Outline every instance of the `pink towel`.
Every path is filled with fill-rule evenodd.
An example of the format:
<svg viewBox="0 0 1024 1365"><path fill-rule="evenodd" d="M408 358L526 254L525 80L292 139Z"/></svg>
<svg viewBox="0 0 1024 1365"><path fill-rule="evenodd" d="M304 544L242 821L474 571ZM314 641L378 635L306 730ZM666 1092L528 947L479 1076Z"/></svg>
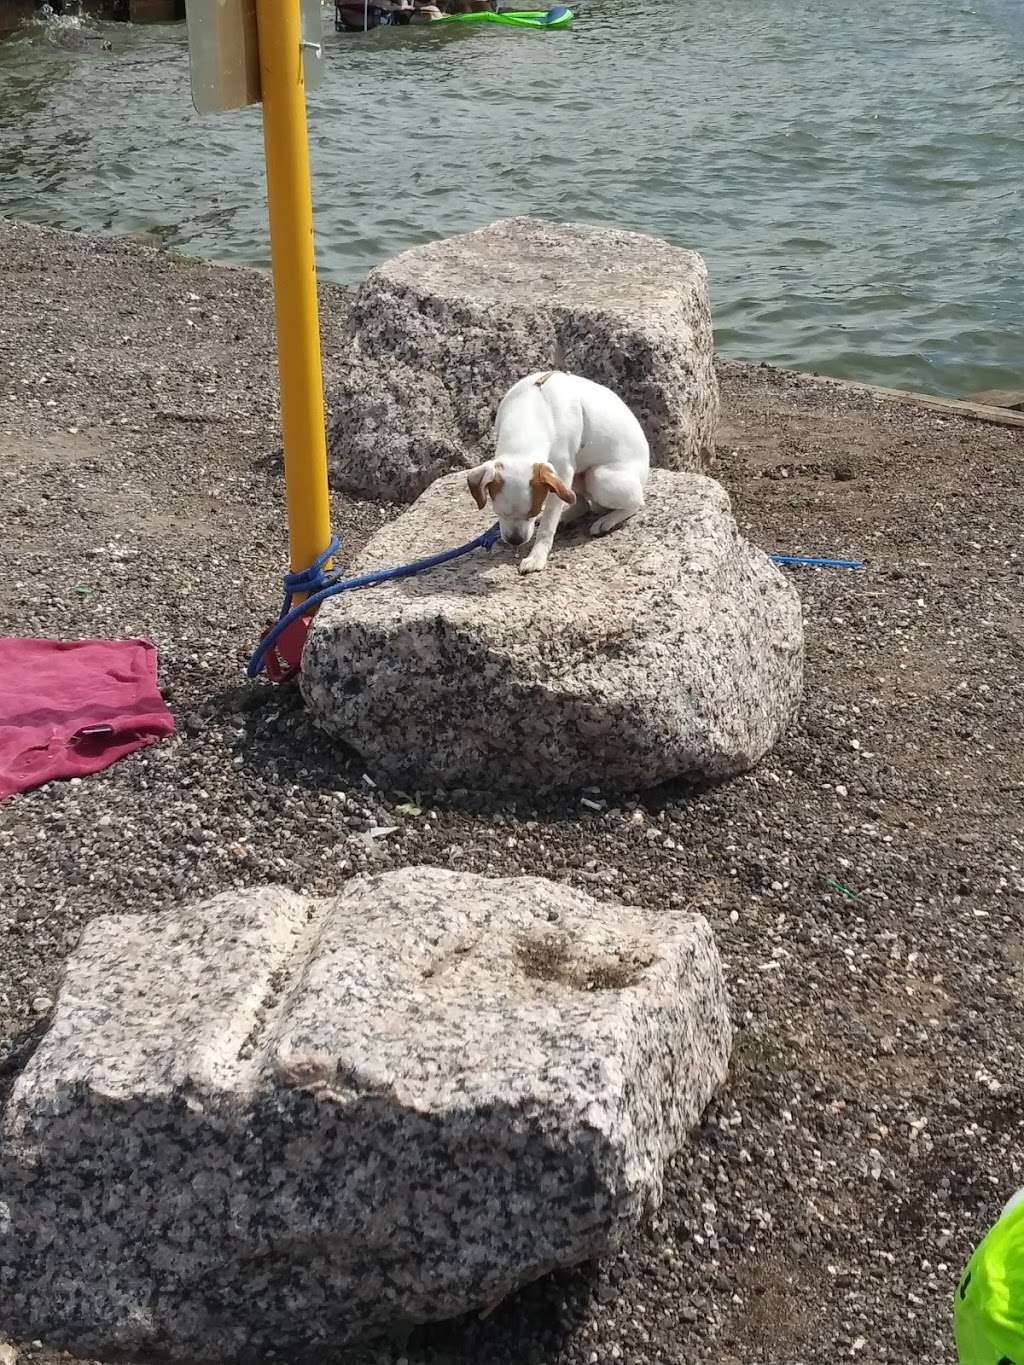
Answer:
<svg viewBox="0 0 1024 1365"><path fill-rule="evenodd" d="M148 640L98 640L66 641L26 638L0 638L0 799L55 779L89 775L104 769L122 757L174 732L174 721L157 688L157 648Z"/></svg>

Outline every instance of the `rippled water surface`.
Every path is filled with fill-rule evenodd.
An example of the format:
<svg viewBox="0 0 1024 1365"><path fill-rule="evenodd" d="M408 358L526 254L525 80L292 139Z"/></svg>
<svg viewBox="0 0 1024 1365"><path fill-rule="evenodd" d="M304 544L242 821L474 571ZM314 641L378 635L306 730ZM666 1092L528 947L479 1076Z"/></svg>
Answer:
<svg viewBox="0 0 1024 1365"><path fill-rule="evenodd" d="M1024 0L704 0L585 0L573 30L547 34L485 26L446 32L408 29L329 37L325 79L310 101L319 261L323 276L346 282L403 247L521 211L637 227L704 251L711 268L718 345L734 355L936 392L1024 387L1021 268L1024 149ZM179 249L221 260L267 262L259 116L251 109L200 120L191 108L185 28L51 23L29 25L0 46L0 213L56 225L115 233L149 231Z"/></svg>

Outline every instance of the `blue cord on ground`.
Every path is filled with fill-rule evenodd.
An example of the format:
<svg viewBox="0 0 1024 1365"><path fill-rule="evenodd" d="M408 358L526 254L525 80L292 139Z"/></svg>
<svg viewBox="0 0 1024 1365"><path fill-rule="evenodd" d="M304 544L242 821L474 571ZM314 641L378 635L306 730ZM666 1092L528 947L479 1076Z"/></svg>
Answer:
<svg viewBox="0 0 1024 1365"><path fill-rule="evenodd" d="M772 562L781 565L787 565L832 568L858 569L863 567L863 562L858 560L844 559L833 559L805 556L774 554L769 556Z"/></svg>
<svg viewBox="0 0 1024 1365"><path fill-rule="evenodd" d="M347 579L324 571L324 565L339 551L340 543L336 536L313 563L304 570L290 572L284 576L284 599L278 620L262 639L250 658L246 674L253 679L263 670L265 655L288 626L332 596L343 591L408 577L464 556L479 548L491 549L501 534L496 524L474 540L456 548L405 565L371 572ZM863 561L774 554L768 557L777 565L854 569L862 568ZM292 606L295 594L304 594L303 600L296 606Z"/></svg>

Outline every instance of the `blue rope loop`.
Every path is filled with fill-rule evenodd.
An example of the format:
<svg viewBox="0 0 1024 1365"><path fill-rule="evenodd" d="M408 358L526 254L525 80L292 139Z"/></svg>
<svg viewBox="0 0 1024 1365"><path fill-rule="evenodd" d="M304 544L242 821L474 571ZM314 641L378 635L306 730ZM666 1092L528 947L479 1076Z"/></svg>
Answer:
<svg viewBox="0 0 1024 1365"><path fill-rule="evenodd" d="M247 667L247 676L254 679L263 670L266 654L285 630L296 620L313 610L330 597L344 591L408 577L452 561L481 548L489 551L500 537L499 525L495 524L472 541L456 548L403 565L375 571L350 578L342 578L339 573L326 574L323 567L341 546L337 538L333 538L325 551L306 569L287 573L284 578L284 597L279 618L254 650ZM297 606L292 605L294 595L300 592L307 594Z"/></svg>
<svg viewBox="0 0 1024 1365"><path fill-rule="evenodd" d="M286 596L292 597L299 592L309 594L320 590L328 580L328 576L324 572L324 565L340 550L340 539L332 536L329 545L307 568L285 574L283 582Z"/></svg>

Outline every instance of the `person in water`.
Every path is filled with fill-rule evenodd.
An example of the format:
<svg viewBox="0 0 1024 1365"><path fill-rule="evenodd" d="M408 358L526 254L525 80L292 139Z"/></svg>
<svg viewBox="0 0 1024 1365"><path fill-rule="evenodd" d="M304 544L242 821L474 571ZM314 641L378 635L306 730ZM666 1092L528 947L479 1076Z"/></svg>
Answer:
<svg viewBox="0 0 1024 1365"><path fill-rule="evenodd" d="M360 31L409 22L413 8L410 0L374 0L365 6L357 0L345 0L345 3L336 3L335 11L337 20L343 28L349 31Z"/></svg>
<svg viewBox="0 0 1024 1365"><path fill-rule="evenodd" d="M459 14L497 10L496 0L447 0L442 9L432 0L375 0L365 9L365 26L363 5L357 0L347 0L336 4L336 16L341 26L350 31L362 31L377 27L428 22L443 18L447 14Z"/></svg>

